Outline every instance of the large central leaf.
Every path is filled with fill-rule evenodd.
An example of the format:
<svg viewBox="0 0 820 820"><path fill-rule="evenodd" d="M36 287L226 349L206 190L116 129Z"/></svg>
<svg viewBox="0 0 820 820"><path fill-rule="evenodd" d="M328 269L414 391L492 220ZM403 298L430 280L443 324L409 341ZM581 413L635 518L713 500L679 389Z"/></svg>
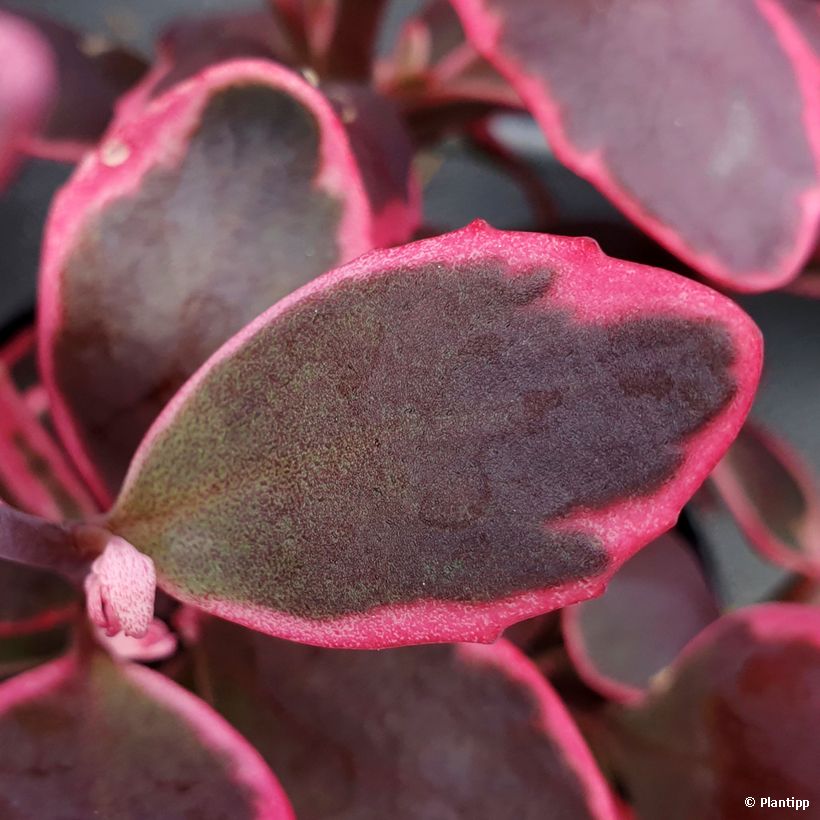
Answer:
<svg viewBox="0 0 820 820"><path fill-rule="evenodd" d="M453 235L367 256L287 298L223 347L174 400L144 441L108 526L155 560L161 585L181 598L265 631L322 643L376 645L459 638L490 639L509 622L595 594L621 561L668 527L731 440L748 408L760 366L759 336L748 318L728 300L669 273L610 260L591 241L505 233L478 224Z"/></svg>

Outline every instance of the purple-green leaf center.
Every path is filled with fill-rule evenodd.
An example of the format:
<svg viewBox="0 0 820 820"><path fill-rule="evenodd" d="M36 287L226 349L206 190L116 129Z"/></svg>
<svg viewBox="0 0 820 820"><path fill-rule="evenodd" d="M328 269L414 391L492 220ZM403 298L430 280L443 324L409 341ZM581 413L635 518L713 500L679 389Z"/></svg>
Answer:
<svg viewBox="0 0 820 820"><path fill-rule="evenodd" d="M582 322L549 300L550 285L558 274L539 269L512 276L502 260L482 260L468 269L443 262L345 283L299 300L211 370L158 438L113 516L110 527L156 559L158 570L172 585L196 596L213 596L320 620L388 604L430 599L480 602L602 573L609 561L603 546L588 534L550 526L578 508L598 509L657 490L681 464L684 442L726 405L736 390L729 369L734 357L728 336L717 323L664 316L639 316L607 325Z"/></svg>

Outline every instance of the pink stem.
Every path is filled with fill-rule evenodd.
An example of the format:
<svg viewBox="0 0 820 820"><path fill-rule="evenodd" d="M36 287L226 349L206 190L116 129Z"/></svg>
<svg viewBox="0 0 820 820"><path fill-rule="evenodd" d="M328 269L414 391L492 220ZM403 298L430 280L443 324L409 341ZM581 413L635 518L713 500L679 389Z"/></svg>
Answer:
<svg viewBox="0 0 820 820"><path fill-rule="evenodd" d="M26 401L18 392L5 366L0 363L0 478L14 495L17 503L28 511L52 520L59 520L69 517L89 517L98 513L99 509L89 493L68 464L59 448L44 429ZM65 515L70 511L72 516Z"/></svg>

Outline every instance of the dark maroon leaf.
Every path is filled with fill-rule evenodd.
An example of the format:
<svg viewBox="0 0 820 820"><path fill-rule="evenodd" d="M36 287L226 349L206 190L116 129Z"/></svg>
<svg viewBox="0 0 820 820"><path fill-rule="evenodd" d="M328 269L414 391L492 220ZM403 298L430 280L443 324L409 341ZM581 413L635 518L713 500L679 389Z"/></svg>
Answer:
<svg viewBox="0 0 820 820"><path fill-rule="evenodd" d="M459 232L366 256L315 281L262 315L221 349L175 397L140 447L107 527L155 560L159 586L182 600L271 634L323 645L373 647L455 639L491 640L513 622L596 595L624 560L668 528L734 437L749 407L760 370L760 335L732 301L674 274L607 258L593 241L502 231L477 223Z"/></svg>
<svg viewBox="0 0 820 820"><path fill-rule="evenodd" d="M679 536L668 532L634 556L617 572L603 595L596 599L578 604L561 611L567 648L579 673L587 684L605 696L623 702L637 702L645 693L652 678L676 658L683 647L720 615L718 605L691 550Z"/></svg>
<svg viewBox="0 0 820 820"><path fill-rule="evenodd" d="M675 665L640 706L615 715L620 728L620 779L635 804L638 817L671 820L721 820L751 816L778 818L794 811L796 799L803 800L801 816L812 816L806 809L820 804L820 782L817 777L817 761L820 757L820 608L794 604L770 604L743 610L718 620L687 647ZM747 808L746 797L754 798L754 808ZM762 802L764 798L785 801L781 804Z"/></svg>
<svg viewBox="0 0 820 820"><path fill-rule="evenodd" d="M143 667L117 664L100 651L82 660L73 654L7 681L0 688L0 816L13 820L33 818L146 818L214 820L290 820L293 815L280 787L257 753L208 706L161 675Z"/></svg>
<svg viewBox="0 0 820 820"><path fill-rule="evenodd" d="M766 558L783 567L820 579L820 489L810 470L785 442L759 426L747 423L711 476L711 482L750 543Z"/></svg>
<svg viewBox="0 0 820 820"><path fill-rule="evenodd" d="M797 27L796 17L776 0L683 0L673 3L638 3L625 0L578 0L572 3L538 0L452 0L474 45L511 81L539 122L560 159L599 188L644 229L687 262L716 281L744 291L759 291L780 286L795 278L815 242L820 211L820 66L810 41L814 35Z"/></svg>
<svg viewBox="0 0 820 820"><path fill-rule="evenodd" d="M116 491L138 442L163 406L191 373L226 339L275 301L332 266L356 256L375 245L374 217L344 128L324 96L293 73L264 61L241 61L215 66L157 100L141 114L118 122L58 196L48 226L40 289L41 367L58 431L101 501Z"/></svg>
<svg viewBox="0 0 820 820"><path fill-rule="evenodd" d="M321 820L363 820L373 818L444 818L550 820L615 817L607 786L560 700L525 657L504 640L490 646L467 645L415 647L379 652L327 650L279 641L214 618L201 623L198 652L202 653L199 675L215 706L253 743L280 777L299 817Z"/></svg>

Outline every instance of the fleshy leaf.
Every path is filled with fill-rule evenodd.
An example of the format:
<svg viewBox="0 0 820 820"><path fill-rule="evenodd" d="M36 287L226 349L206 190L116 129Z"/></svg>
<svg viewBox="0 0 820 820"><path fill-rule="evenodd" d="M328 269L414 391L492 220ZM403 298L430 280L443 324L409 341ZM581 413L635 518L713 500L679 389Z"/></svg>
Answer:
<svg viewBox="0 0 820 820"><path fill-rule="evenodd" d="M0 70L0 192L5 186L19 164L23 146L43 123L54 98L57 79L53 57L47 44L34 27L22 19L0 10L0 52L3 56L3 64Z"/></svg>
<svg viewBox="0 0 820 820"><path fill-rule="evenodd" d="M262 631L310 643L369 648L442 640L492 640L510 623L595 595L624 560L673 524L680 510L725 450L746 415L760 373L759 331L733 302L674 274L607 258L593 241L498 231L476 222L462 231L367 256L306 286L266 312L223 347L177 395L143 441L106 527L154 559L160 587L180 599Z"/></svg>
<svg viewBox="0 0 820 820"><path fill-rule="evenodd" d="M40 132L26 143L27 152L44 158L73 162L82 158L83 154L95 144L107 127L114 112L114 105L118 97L134 85L145 72L147 66L142 58L100 37L92 37L80 34L50 19L34 14L24 13L24 17L38 32L50 48L56 68L57 87L52 106Z"/></svg>
<svg viewBox="0 0 820 820"><path fill-rule="evenodd" d="M232 334L278 299L325 270L372 247L373 216L343 126L324 97L296 75L271 63L241 60L212 68L155 101L143 114L115 125L98 151L87 158L57 198L48 226L40 288L41 371L51 398L55 424L90 485L103 501L116 491L138 442L163 406L191 373Z"/></svg>
<svg viewBox="0 0 820 820"><path fill-rule="evenodd" d="M718 605L693 554L679 536L668 532L634 556L617 572L603 595L596 599L577 604L562 611L563 627L567 648L579 673L587 684L605 696L621 702L635 702L644 695L652 677L674 661L683 647L720 615Z"/></svg>
<svg viewBox="0 0 820 820"><path fill-rule="evenodd" d="M712 485L717 491L748 540L763 556L780 566L820 579L820 491L816 480L808 468L786 443L756 425L747 423L710 478Z"/></svg>
<svg viewBox="0 0 820 820"><path fill-rule="evenodd" d="M400 243L410 239L421 221L421 193L412 171L413 146L394 104L361 84L333 82L319 86L335 109L345 129L360 172L373 214L371 246L378 247ZM155 65L143 81L119 103L118 112L121 119L137 115L156 97L212 65L234 58L262 58L293 64L295 59L285 38L270 13L227 15L177 23L165 32L158 46L159 56Z"/></svg>
<svg viewBox="0 0 820 820"><path fill-rule="evenodd" d="M175 21L162 32L155 46L156 58L148 73L126 94L117 103L117 118L121 120L134 116L139 116L152 100L213 65L235 59L265 59L297 66L300 60L290 52L287 40L269 11L250 12L215 15Z"/></svg>
<svg viewBox="0 0 820 820"><path fill-rule="evenodd" d="M0 814L5 818L155 817L172 820L195 817L204 820L289 820L293 815L278 783L254 749L205 704L163 676L144 667L118 664L99 651L81 662L72 655L18 676L0 686Z"/></svg>
<svg viewBox="0 0 820 820"><path fill-rule="evenodd" d="M641 706L618 714L621 747L619 777L636 807L636 816L669 820L721 820L756 813L763 817L783 816L784 808L764 810L759 797L807 799L813 808L820 803L820 781L817 777L817 761L820 757L820 608L790 604L769 604L740 611L717 621L687 647L675 665ZM757 809L745 809L744 799L753 796Z"/></svg>
<svg viewBox="0 0 820 820"><path fill-rule="evenodd" d="M537 820L547 814L552 819L615 818L607 787L563 704L531 663L510 644L413 647L377 652L327 650L280 641L216 619L207 619L200 627L201 674L215 706L254 744L281 779L299 818L353 820L368 818L445 817L496 820L503 817Z"/></svg>
<svg viewBox="0 0 820 820"><path fill-rule="evenodd" d="M626 0L576 0L452 0L474 45L509 79L539 122L560 160L593 183L633 220L682 259L719 283L744 291L760 291L780 286L795 278L815 242L820 214L820 72L815 51L793 16L776 0L685 0L673 3L637 3Z"/></svg>

